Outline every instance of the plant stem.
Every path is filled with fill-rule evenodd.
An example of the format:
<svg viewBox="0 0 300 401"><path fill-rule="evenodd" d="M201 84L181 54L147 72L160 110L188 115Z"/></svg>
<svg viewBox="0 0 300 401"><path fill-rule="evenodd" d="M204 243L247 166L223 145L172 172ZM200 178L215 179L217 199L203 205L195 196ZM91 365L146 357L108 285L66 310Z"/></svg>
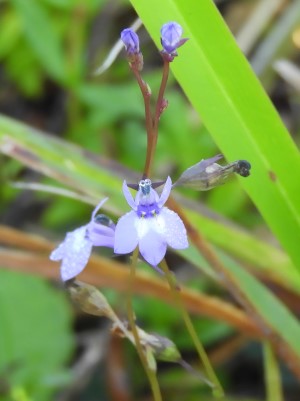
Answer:
<svg viewBox="0 0 300 401"><path fill-rule="evenodd" d="M150 176L152 162L156 144L156 142L153 150L153 141L154 133L153 129L154 125L151 110L150 98L151 94L147 85L143 80L138 69L133 66L131 68L140 88L143 98L144 102L145 114L145 122L147 137L147 151L146 158L143 175L145 178Z"/></svg>
<svg viewBox="0 0 300 401"><path fill-rule="evenodd" d="M132 305L132 298L134 282L135 274L135 270L139 251L137 247L133 252L132 261L130 267L129 284L127 302L127 310L128 318L133 335L137 351L145 371L148 377L153 395L154 401L162 401L162 398L158 381L155 373L149 366L143 349L140 340L137 327L135 323L135 318L134 311Z"/></svg>
<svg viewBox="0 0 300 401"><path fill-rule="evenodd" d="M198 337L190 317L185 308L175 282L165 260L160 263L160 265L165 274L171 290L179 308L181 309L182 316L186 326L187 330L191 337L198 353L199 357L205 368L207 375L210 380L214 385L213 392L214 396L220 398L224 396L224 392L220 383L214 371L207 355L204 348L201 343Z"/></svg>
<svg viewBox="0 0 300 401"><path fill-rule="evenodd" d="M158 126L160 117L163 110L163 98L166 87L169 74L169 62L164 59L163 72L159 92L156 104L154 119L151 112L150 98L151 94L149 90L148 85L142 79L139 71L134 64L130 66L139 85L141 92L143 96L145 111L145 121L147 136L147 150L145 164L143 174L143 178L150 177L155 152L157 143L158 133Z"/></svg>
<svg viewBox="0 0 300 401"><path fill-rule="evenodd" d="M156 107L154 121L154 131L156 135L156 139L157 138L158 132L158 125L159 121L162 111L162 105L165 91L168 79L170 67L169 66L170 62L164 59L163 72L158 96L156 104Z"/></svg>

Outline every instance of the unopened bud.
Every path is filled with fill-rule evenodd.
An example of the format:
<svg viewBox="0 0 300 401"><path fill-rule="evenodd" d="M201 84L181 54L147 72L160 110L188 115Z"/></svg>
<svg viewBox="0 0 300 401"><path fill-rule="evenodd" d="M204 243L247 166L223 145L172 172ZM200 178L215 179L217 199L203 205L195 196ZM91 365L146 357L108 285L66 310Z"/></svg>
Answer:
<svg viewBox="0 0 300 401"><path fill-rule="evenodd" d="M95 287L91 285L78 281L73 280L67 282L66 286L69 293L73 302L84 312L92 315L99 316L105 316L112 320L114 314L111 308L106 299L100 291Z"/></svg>
<svg viewBox="0 0 300 401"><path fill-rule="evenodd" d="M121 33L121 39L125 45L126 51L128 55L137 54L140 52L139 45L139 38L137 34L130 28L125 28Z"/></svg>
<svg viewBox="0 0 300 401"><path fill-rule="evenodd" d="M181 38L183 30L181 26L176 22L168 22L162 26L161 31L161 43L163 47L162 53L163 57L165 56L167 61L172 61L177 54L176 50L185 43L189 39L185 38Z"/></svg>

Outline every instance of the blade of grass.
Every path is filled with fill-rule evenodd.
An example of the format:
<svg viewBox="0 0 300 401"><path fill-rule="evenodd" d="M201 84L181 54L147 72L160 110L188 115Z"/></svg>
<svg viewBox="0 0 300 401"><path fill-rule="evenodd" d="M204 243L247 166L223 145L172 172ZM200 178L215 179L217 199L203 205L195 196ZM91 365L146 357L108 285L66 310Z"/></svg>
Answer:
<svg viewBox="0 0 300 401"><path fill-rule="evenodd" d="M278 362L269 343L265 342L263 346L264 360L265 382L266 392L267 398L266 396L266 401L283 401L282 383L281 378L280 370Z"/></svg>

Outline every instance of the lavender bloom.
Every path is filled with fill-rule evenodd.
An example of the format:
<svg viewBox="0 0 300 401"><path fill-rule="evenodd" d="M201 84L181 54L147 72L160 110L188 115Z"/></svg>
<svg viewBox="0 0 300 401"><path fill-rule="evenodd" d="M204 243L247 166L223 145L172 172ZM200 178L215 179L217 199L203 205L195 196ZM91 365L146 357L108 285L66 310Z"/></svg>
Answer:
<svg viewBox="0 0 300 401"><path fill-rule="evenodd" d="M155 267L161 262L165 255L168 245L176 249L184 249L188 247L187 233L183 223L176 213L163 206L169 197L172 185L171 179L168 177L160 197L152 187L150 179L141 180L139 183L139 189L134 201L125 180L123 184L123 193L129 205L133 210L129 212L120 218L116 226L114 252L118 254L126 254L132 252L138 245L141 254L149 264Z"/></svg>
<svg viewBox="0 0 300 401"><path fill-rule="evenodd" d="M107 197L97 205L92 214L90 222L86 225L82 226L71 232L67 233L65 240L51 253L50 258L51 260L56 261L62 260L61 269L60 271L62 280L65 281L75 277L77 275L84 269L89 259L93 246L97 246L114 247L114 234L115 226L107 217L102 215L96 216L97 212L107 199Z"/></svg>
<svg viewBox="0 0 300 401"><path fill-rule="evenodd" d="M140 52L139 45L139 38L137 34L130 28L125 28L121 33L121 39L125 45L126 51L128 55L138 54Z"/></svg>
<svg viewBox="0 0 300 401"><path fill-rule="evenodd" d="M164 24L161 29L161 43L163 47L163 51L162 52L171 56L176 56L177 54L176 49L181 46L188 40L187 38L181 39L182 33L183 32L182 28L178 23L174 22L169 22L165 24ZM172 57L170 61L172 61L173 57Z"/></svg>

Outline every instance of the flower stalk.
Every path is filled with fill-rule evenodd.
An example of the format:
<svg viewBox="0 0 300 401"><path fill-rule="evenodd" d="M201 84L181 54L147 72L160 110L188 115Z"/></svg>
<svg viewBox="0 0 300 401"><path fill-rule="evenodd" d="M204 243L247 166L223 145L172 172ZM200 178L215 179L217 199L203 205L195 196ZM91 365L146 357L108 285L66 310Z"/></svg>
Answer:
<svg viewBox="0 0 300 401"><path fill-rule="evenodd" d="M224 396L224 392L220 383L215 373L203 346L200 341L198 337L190 317L186 310L184 306L177 286L173 276L170 271L166 262L165 259L159 264L164 273L169 284L171 291L178 306L180 310L185 324L188 332L194 344L198 354L200 360L203 364L209 379L214 385L213 390L213 395L217 398L221 398Z"/></svg>
<svg viewBox="0 0 300 401"><path fill-rule="evenodd" d="M153 395L154 401L162 401L162 398L158 381L157 380L156 373L149 365L141 343L137 327L135 323L135 316L134 311L132 305L132 300L134 284L135 273L139 251L137 247L133 253L131 262L130 266L130 270L128 290L127 303L127 311L130 328L132 332L138 354L149 381Z"/></svg>

